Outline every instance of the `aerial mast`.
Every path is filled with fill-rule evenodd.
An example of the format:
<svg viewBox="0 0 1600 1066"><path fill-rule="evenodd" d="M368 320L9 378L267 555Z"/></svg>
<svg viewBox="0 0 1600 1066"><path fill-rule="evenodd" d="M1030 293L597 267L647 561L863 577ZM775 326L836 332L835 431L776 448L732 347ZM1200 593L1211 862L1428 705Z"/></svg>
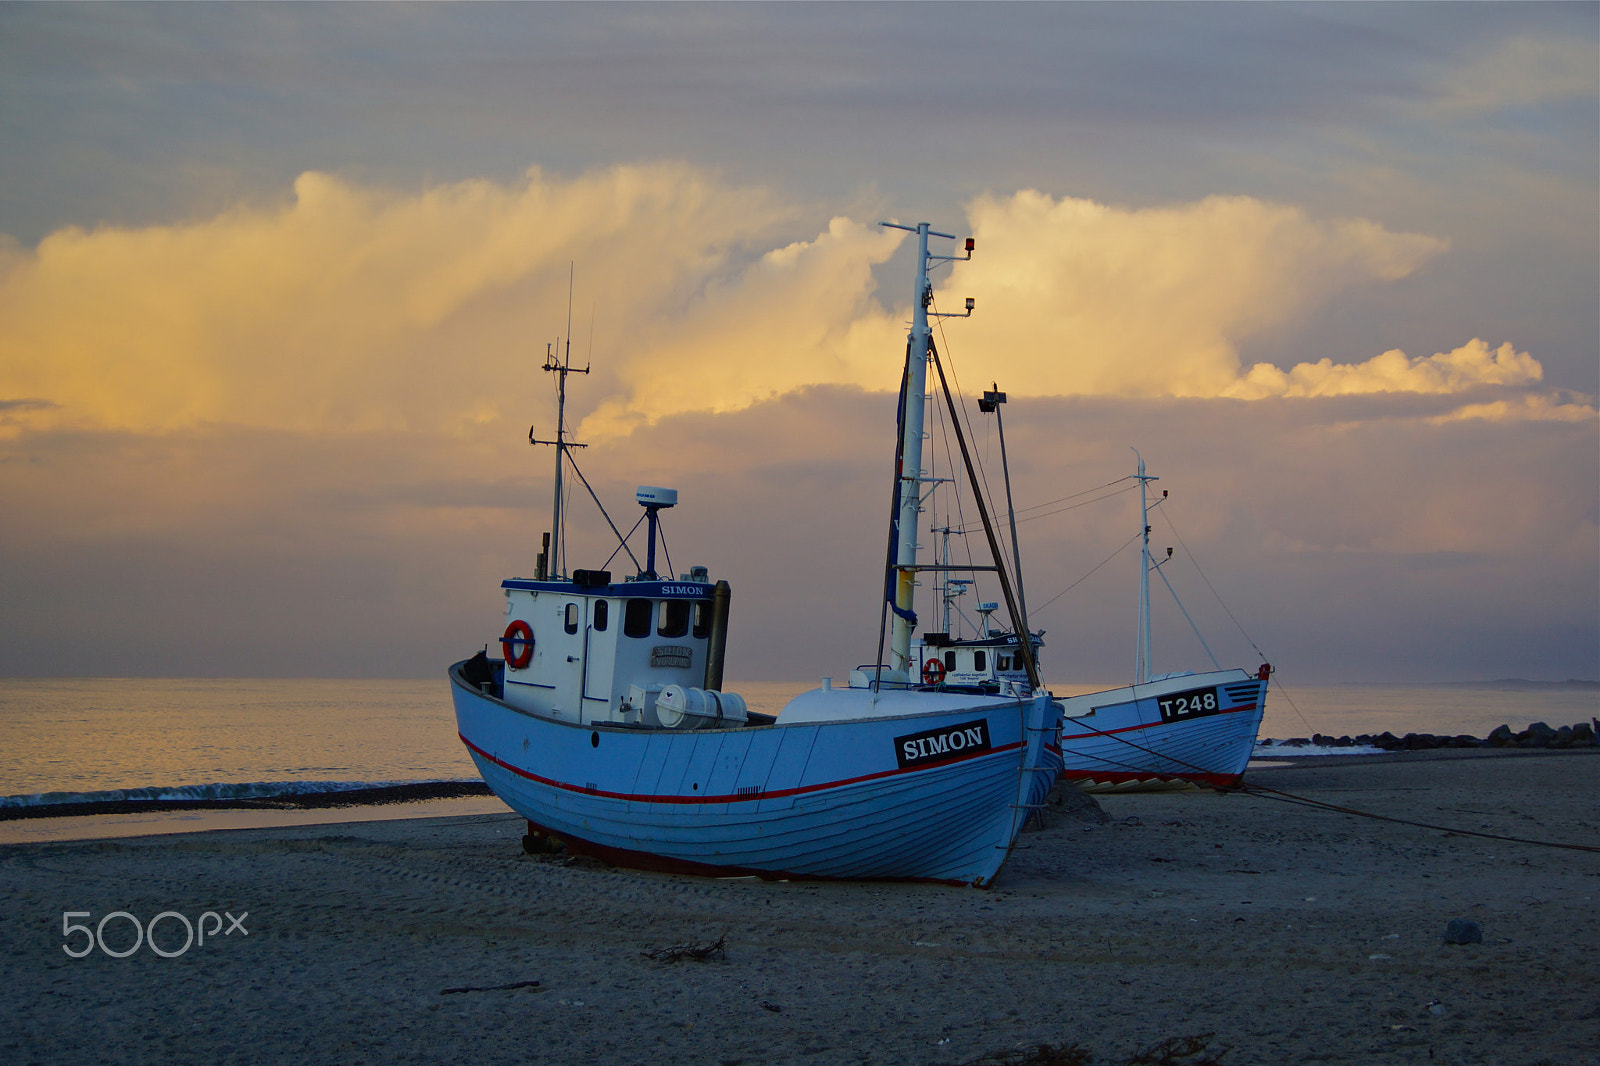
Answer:
<svg viewBox="0 0 1600 1066"><path fill-rule="evenodd" d="M1149 576L1151 565L1149 542L1151 530L1148 514L1148 483L1159 478L1146 475L1144 460L1134 448L1138 461L1138 473L1135 478L1140 482L1141 504L1141 540L1138 631L1136 658L1135 683L1142 684L1148 681L1150 666L1150 605Z"/></svg>
<svg viewBox="0 0 1600 1066"><path fill-rule="evenodd" d="M590 367L576 368L570 364L573 283L575 276L575 263L569 266L569 296L567 322L567 334L564 340L564 354L558 355L555 348L563 343L560 339L553 344L547 344L547 356L542 370L557 373L557 423L555 439L551 441L537 441L530 430L529 441L534 444L554 444L556 452L552 525L546 554L548 575L552 579L559 578L563 572L560 562L560 551L562 535L563 468L567 449L586 445L566 441L564 429L564 415L566 380L568 373L590 374Z"/></svg>

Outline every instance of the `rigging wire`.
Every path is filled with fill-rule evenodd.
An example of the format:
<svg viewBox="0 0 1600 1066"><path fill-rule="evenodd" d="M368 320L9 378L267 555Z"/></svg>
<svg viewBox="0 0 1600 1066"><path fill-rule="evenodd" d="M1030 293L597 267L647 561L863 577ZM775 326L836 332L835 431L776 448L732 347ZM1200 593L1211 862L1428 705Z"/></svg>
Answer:
<svg viewBox="0 0 1600 1066"><path fill-rule="evenodd" d="M1130 485L1088 500L1041 514L1032 515L1018 519L1019 524L1064 513L1111 499L1124 493L1132 491L1137 486Z"/></svg>
<svg viewBox="0 0 1600 1066"><path fill-rule="evenodd" d="M667 544L665 526L663 523L657 522L657 531L659 536L663 554L666 560L667 580L671 580L676 572L671 562L670 555L670 550Z"/></svg>
<svg viewBox="0 0 1600 1066"><path fill-rule="evenodd" d="M565 519L568 513L572 491L571 482L564 484L561 503L563 532L566 524ZM559 557L556 561L558 565L564 562L568 557L566 537L563 535L558 537L557 552ZM568 573L566 567L562 564L559 569L552 571L550 576L555 577ZM570 465L570 454L567 458L568 465Z"/></svg>
<svg viewBox="0 0 1600 1066"><path fill-rule="evenodd" d="M966 424L967 435L975 440L976 436L971 423L970 414L952 359L950 369L950 374L954 384L953 392L960 402L958 408L961 418ZM978 480L982 486L982 492L988 503L991 514L1000 514L994 503L994 493L987 480L987 468L979 464L977 468ZM939 317L934 319L939 335L940 347L947 357L950 353L943 328L944 319ZM931 303L933 313L937 314L937 302L935 298ZM998 539L1005 544L1003 532ZM1015 546L1006 545L1016 552ZM978 492L978 486L974 485L974 492ZM996 558L996 565L1001 561Z"/></svg>
<svg viewBox="0 0 1600 1066"><path fill-rule="evenodd" d="M1135 480L1134 475L1126 475L1111 482L1075 493L1064 497L1019 509L1016 512L1019 516L1027 512L1062 503L1117 485L1123 482L1130 482ZM1097 501L1087 501L1092 503Z"/></svg>
<svg viewBox="0 0 1600 1066"><path fill-rule="evenodd" d="M1270 658L1258 646L1234 615L1208 578L1189 547L1168 515L1162 510L1161 516L1175 537L1204 583L1226 614L1263 662L1269 662ZM1313 733L1318 732L1301 711L1286 688L1279 682L1278 691L1288 703L1304 726Z"/></svg>
<svg viewBox="0 0 1600 1066"><path fill-rule="evenodd" d="M960 478L956 477L957 468L951 448L951 438L960 429L947 423L947 416L942 406L936 403L933 406L936 413L938 425L943 428L943 441L960 524L951 528L951 532L961 535L961 543L967 565L974 565L972 546L966 538L968 534L982 528L982 522L970 523L965 517ZM965 416L967 408L953 364L950 369L951 378L956 378L955 389L957 396L961 398L960 409ZM943 318L934 318L934 326L939 332L941 345L946 342ZM981 592L977 592L977 583L975 575L971 583L979 603L984 602ZM979 477L984 480L985 490L987 494L986 470L980 465L978 469ZM956 611L968 625L973 625L958 606ZM967 424L971 434L970 417ZM976 486L968 486L976 493ZM976 634L978 629L974 624L973 629ZM992 494L989 494L992 509Z"/></svg>
<svg viewBox="0 0 1600 1066"><path fill-rule="evenodd" d="M1159 565L1150 567L1162 581L1177 606L1212 663L1214 668L1220 670L1222 667L1184 605L1167 577Z"/></svg>
<svg viewBox="0 0 1600 1066"><path fill-rule="evenodd" d="M959 482L955 477L956 466L950 450L951 434L945 422L947 416L942 405L932 404L932 410L935 429L944 448L947 466L951 473L949 480L954 501L954 509L965 521ZM955 605L949 594L949 572L943 572L938 588L940 596L939 610L942 625L948 608ZM963 533L962 545L967 557L966 561L970 565L972 561L970 544L965 541L963 528L952 526L950 520L951 505L946 504L944 525L945 545L951 532ZM933 504L938 488L936 483L930 493L930 509L932 513L930 524L930 533L938 532L938 509ZM965 614L956 606L956 613L965 621ZM940 563L947 563L946 559L941 556L935 560ZM930 472L937 478L937 471L934 467Z"/></svg>
<svg viewBox="0 0 1600 1066"><path fill-rule="evenodd" d="M1052 516L1095 504L1114 498L1124 493L1133 491L1136 486L1130 485L1116 490L1083 502L1060 508L1056 510L1026 517L1021 517L1017 519L1018 524ZM967 529L963 529L959 532L971 532ZM1101 491L1100 488L1087 491ZM1081 493L1077 495L1085 495Z"/></svg>
<svg viewBox="0 0 1600 1066"><path fill-rule="evenodd" d="M1119 555L1138 539L1141 534L1137 532L1098 564L1069 586L1058 593L1035 610L1035 612L1043 610L1062 596L1084 582L1098 570L1106 565Z"/></svg>
<svg viewBox="0 0 1600 1066"><path fill-rule="evenodd" d="M1183 549L1198 573L1219 604L1250 645L1265 662L1267 657L1233 614L1211 583L1169 516L1163 511L1161 516Z"/></svg>
<svg viewBox="0 0 1600 1066"><path fill-rule="evenodd" d="M619 547L614 549L600 569L606 569L615 558L618 551L627 550L630 557L642 572L643 567L639 565L637 558L632 555L631 549L628 549L627 541L646 520L647 514L641 514L639 518L631 528L626 536L619 535Z"/></svg>
<svg viewBox="0 0 1600 1066"><path fill-rule="evenodd" d="M888 528L883 589L879 594L880 623L872 686L875 702L881 684L885 646L888 629L888 610L898 588L893 583L897 558L898 532L901 501L907 396L913 349L908 339L906 359L898 392L894 473L894 490L891 496L891 507ZM899 611L898 603L894 603L895 611Z"/></svg>
<svg viewBox="0 0 1600 1066"><path fill-rule="evenodd" d="M572 469L588 492L614 534L618 537L620 550L626 551L636 568L640 568L639 560L633 554L627 543L627 539L620 533L598 496L592 488L574 460L569 456L568 461ZM615 549L606 561L606 567L616 555ZM633 529L639 528L637 521ZM633 533L630 529L629 537Z"/></svg>

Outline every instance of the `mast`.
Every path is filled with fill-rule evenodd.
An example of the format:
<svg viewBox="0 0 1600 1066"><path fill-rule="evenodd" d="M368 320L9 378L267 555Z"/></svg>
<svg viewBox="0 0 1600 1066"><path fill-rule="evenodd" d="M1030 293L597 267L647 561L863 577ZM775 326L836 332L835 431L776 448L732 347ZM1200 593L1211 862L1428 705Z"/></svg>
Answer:
<svg viewBox="0 0 1600 1066"><path fill-rule="evenodd" d="M939 562L943 568L938 587L940 593L942 606L941 617L941 631L948 635L951 631L951 610L953 600L949 567L949 540L952 530L948 525L931 531L940 535L940 545Z"/></svg>
<svg viewBox="0 0 1600 1066"><path fill-rule="evenodd" d="M900 490L898 522L897 577L890 665L892 670L909 671L911 637L916 624L914 609L914 567L917 561L918 516L920 511L920 483L925 405L928 342L930 335L927 312L932 293L927 271L929 223L919 223L916 230L918 238L917 268L913 298L913 323L908 339L907 362L903 396L904 410L902 465L898 474Z"/></svg>
<svg viewBox="0 0 1600 1066"><path fill-rule="evenodd" d="M1136 478L1140 484L1141 516L1141 535L1140 572L1135 684L1144 684L1148 679L1150 668L1150 605L1149 576L1151 565L1149 542L1151 529L1148 517L1148 483L1159 478L1146 475L1144 462L1137 449L1133 449L1138 459L1138 471Z"/></svg>
<svg viewBox="0 0 1600 1066"><path fill-rule="evenodd" d="M569 301L564 356L557 356L554 344L547 344L547 357L542 369L557 374L557 393L558 405L556 434L553 441L539 441L534 439L530 429L530 442L536 444L554 444L556 451L552 516L552 525L546 555L549 578L558 579L563 574L560 558L563 522L562 518L563 470L567 449L585 445L567 442L564 432L564 415L566 380L568 373L590 374L590 367L574 368L570 361L573 280L575 276L575 263L569 269Z"/></svg>
<svg viewBox="0 0 1600 1066"><path fill-rule="evenodd" d="M1000 408L1006 403L1006 394L998 390L998 384L993 382L991 391L987 391L979 402L979 411L996 414L1000 446L1014 566L1013 572L1015 581L1020 614L1023 622L1023 633L1019 635L1018 640L1029 639L1026 604L1019 545L1017 533L1002 415Z"/></svg>
<svg viewBox="0 0 1600 1066"><path fill-rule="evenodd" d="M911 637L918 623L913 609L917 553L918 518L921 508L922 456L928 358L931 336L928 308L933 296L928 274L930 263L953 261L962 257L928 255L929 236L956 239L953 235L932 231L929 223L923 222L913 227L884 222L883 226L918 234L917 266L912 303L913 319L908 341L906 369L901 400L903 411L900 469L896 473L898 488L898 505L895 518L897 538L895 558L894 615L889 666L892 671L909 671ZM970 259L974 241L967 238L965 259ZM972 313L969 299L967 314Z"/></svg>

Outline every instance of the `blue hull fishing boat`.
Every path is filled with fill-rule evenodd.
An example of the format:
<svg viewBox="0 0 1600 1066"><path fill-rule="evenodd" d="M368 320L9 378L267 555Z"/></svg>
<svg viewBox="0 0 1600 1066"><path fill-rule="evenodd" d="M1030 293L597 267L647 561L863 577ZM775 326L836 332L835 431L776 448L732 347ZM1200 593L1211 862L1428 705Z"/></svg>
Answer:
<svg viewBox="0 0 1600 1066"><path fill-rule="evenodd" d="M848 686L823 685L792 700L775 717L752 713L738 695L721 690L731 588L698 566L676 579L655 573L658 513L677 504L674 490L642 486L636 496L648 519L648 553L635 578L615 582L608 571L560 572L560 478L567 452L559 413L556 433L557 509L550 542L534 577L503 581L507 612L497 660L481 654L449 668L459 735L491 789L529 822L530 844L547 839L622 866L721 876L919 880L987 887L1002 868L1028 815L1040 807L1059 771L1059 708L1040 684L1030 649L1021 650L1022 675L1004 689L925 683L912 656L913 590L920 565L917 558L924 397L930 363L945 379L929 334L930 266L958 258L928 254L929 237L950 238L918 225L919 255L911 331L902 383L890 543L880 635L893 628L889 656L852 672ZM1018 630L1015 601L985 512L995 569ZM546 363L560 373L562 404L570 361Z"/></svg>
<svg viewBox="0 0 1600 1066"><path fill-rule="evenodd" d="M1063 777L1090 792L1145 791L1204 786L1228 788L1238 785L1251 755L1263 715L1267 677L1250 675L1241 668L1166 676L1141 684L1061 699L1065 718L1062 731Z"/></svg>
<svg viewBox="0 0 1600 1066"><path fill-rule="evenodd" d="M1214 671L1150 674L1150 574L1154 573L1171 586L1150 553L1149 483L1157 478L1147 475L1140 457L1136 478L1140 482L1142 540L1135 684L1062 699L1064 719L1062 733L1063 777L1090 792L1146 791L1205 786L1224 788L1236 786L1244 773L1262 721L1271 667L1263 662L1253 674L1241 669L1222 669L1213 656Z"/></svg>

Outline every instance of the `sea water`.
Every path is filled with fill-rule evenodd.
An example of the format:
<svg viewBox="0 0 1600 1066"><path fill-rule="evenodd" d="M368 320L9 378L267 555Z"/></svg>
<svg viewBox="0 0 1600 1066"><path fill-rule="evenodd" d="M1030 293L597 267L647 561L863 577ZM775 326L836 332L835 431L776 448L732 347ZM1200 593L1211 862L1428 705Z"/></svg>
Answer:
<svg viewBox="0 0 1600 1066"><path fill-rule="evenodd" d="M401 782L477 780L476 770L458 738L446 680L178 679L0 679L0 805L126 798L237 798ZM1275 684L1269 693L1261 737L1417 732L1483 736L1502 723L1518 731L1534 720L1556 726L1588 720L1597 713L1600 689L1590 685L1347 685L1299 687ZM773 714L811 683L729 682L726 687L745 696L752 710ZM1097 689L1080 685L1052 687L1060 695Z"/></svg>

